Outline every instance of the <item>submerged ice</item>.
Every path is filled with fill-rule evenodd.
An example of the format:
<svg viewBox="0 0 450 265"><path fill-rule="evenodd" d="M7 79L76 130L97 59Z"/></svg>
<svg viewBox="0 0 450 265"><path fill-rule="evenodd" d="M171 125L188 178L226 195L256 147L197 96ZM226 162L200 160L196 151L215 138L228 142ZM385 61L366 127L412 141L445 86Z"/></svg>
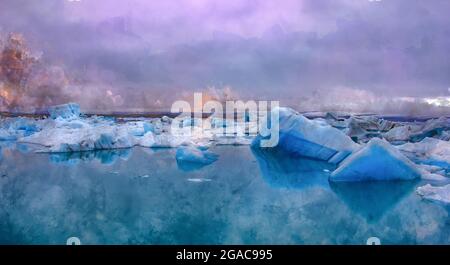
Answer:
<svg viewBox="0 0 450 265"><path fill-rule="evenodd" d="M181 162L194 163L199 164L206 165L210 164L214 162L218 159L218 155L217 155L206 149L201 147L189 146L182 146L178 148L176 152L176 156L177 162Z"/></svg>

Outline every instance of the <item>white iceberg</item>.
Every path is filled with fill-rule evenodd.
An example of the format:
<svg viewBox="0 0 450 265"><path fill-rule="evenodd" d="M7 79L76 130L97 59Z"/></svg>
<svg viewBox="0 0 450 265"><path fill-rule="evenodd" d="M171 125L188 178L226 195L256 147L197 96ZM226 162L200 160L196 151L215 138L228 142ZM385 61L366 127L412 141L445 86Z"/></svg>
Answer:
<svg viewBox="0 0 450 265"><path fill-rule="evenodd" d="M417 193L422 197L425 199L429 200L443 203L448 204L450 204L450 184L444 186L438 187L428 184L424 186L422 186L417 188Z"/></svg>
<svg viewBox="0 0 450 265"><path fill-rule="evenodd" d="M69 119L78 118L80 115L80 107L78 104L74 103L69 103L65 104L59 105L49 107L48 110L49 114L52 119L62 118L63 119Z"/></svg>
<svg viewBox="0 0 450 265"><path fill-rule="evenodd" d="M435 166L445 167L446 164L449 169L450 167L450 142L441 140L434 138L426 138L420 142L414 143L407 143L396 147L402 151L410 157L413 157L418 160L426 164L437 165Z"/></svg>
<svg viewBox="0 0 450 265"><path fill-rule="evenodd" d="M405 142L409 141L410 136L412 132L419 131L421 127L418 125L403 125L394 128L387 132L383 134L383 138L389 141L390 142Z"/></svg>
<svg viewBox="0 0 450 265"><path fill-rule="evenodd" d="M412 180L420 177L421 173L414 163L404 156L401 152L384 140L377 138L373 138L369 143L358 151L352 154L344 160L336 170L330 175L330 180L335 182L344 181L370 181L393 180Z"/></svg>
<svg viewBox="0 0 450 265"><path fill-rule="evenodd" d="M48 120L42 130L27 137L20 138L17 142L35 144L46 148L41 151L50 152L70 152L112 149L127 148L136 145L136 137L132 134L142 125L133 123L129 124L117 124L106 119L94 118L96 119L86 119L66 120L62 119Z"/></svg>
<svg viewBox="0 0 450 265"><path fill-rule="evenodd" d="M146 134L142 136L139 140L139 146L144 147L154 147L156 142L155 143L155 138L153 133L151 132L147 132Z"/></svg>
<svg viewBox="0 0 450 265"><path fill-rule="evenodd" d="M192 144L193 142L190 137L186 136L175 136L169 133L163 133L165 134L154 135L154 140L155 142L153 146L150 147L163 148L172 148L188 144Z"/></svg>
<svg viewBox="0 0 450 265"><path fill-rule="evenodd" d="M176 160L179 162L185 162L201 164L205 165L210 164L214 162L218 159L218 155L213 153L209 151L204 148L192 146L182 146L177 149L176 154Z"/></svg>
<svg viewBox="0 0 450 265"><path fill-rule="evenodd" d="M279 114L279 142L277 147L290 153L305 157L327 161L331 163L338 163L351 153L359 148L359 144L353 142L351 138L346 135L342 131L320 121L310 120L297 112L289 108L278 108ZM253 147L259 147L262 138L259 134L254 140L252 144Z"/></svg>

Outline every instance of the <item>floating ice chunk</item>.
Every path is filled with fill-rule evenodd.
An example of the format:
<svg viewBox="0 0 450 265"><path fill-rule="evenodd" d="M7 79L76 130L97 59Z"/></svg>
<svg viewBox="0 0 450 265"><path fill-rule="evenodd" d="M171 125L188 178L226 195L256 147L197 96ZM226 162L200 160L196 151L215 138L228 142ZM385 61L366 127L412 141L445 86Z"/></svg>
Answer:
<svg viewBox="0 0 450 265"><path fill-rule="evenodd" d="M155 130L153 124L150 123L145 121L138 121L136 122L128 122L127 125L129 129L129 132L134 136L143 136L148 132L154 132Z"/></svg>
<svg viewBox="0 0 450 265"><path fill-rule="evenodd" d="M178 162L183 162L196 163L205 165L210 164L214 162L218 159L218 155L211 152L207 150L204 150L204 148L200 148L192 146L182 146L177 149L176 156L176 158Z"/></svg>
<svg viewBox="0 0 450 265"><path fill-rule="evenodd" d="M351 138L346 135L341 131L329 125L319 121L310 120L293 110L288 108L278 108L279 112L279 142L277 147L290 153L305 157L338 163L344 158L354 151L358 149L359 145L351 140ZM252 143L252 147L259 147L262 138L259 134ZM339 159L333 159L334 156Z"/></svg>
<svg viewBox="0 0 450 265"><path fill-rule="evenodd" d="M130 147L131 145L126 137L117 137L112 133L103 133L99 135L99 137L95 140L94 145L95 149L99 150L112 149L119 148Z"/></svg>
<svg viewBox="0 0 450 265"><path fill-rule="evenodd" d="M161 116L161 121L164 123L171 123L172 121L172 119L171 118L167 116L163 116L162 118Z"/></svg>
<svg viewBox="0 0 450 265"><path fill-rule="evenodd" d="M65 119L69 119L78 118L80 115L80 107L78 104L74 103L69 103L65 104L54 106L49 107L48 110L49 113L51 118L54 119L60 118Z"/></svg>
<svg viewBox="0 0 450 265"><path fill-rule="evenodd" d="M448 180L447 175L447 173L445 169L439 166L424 164L419 164L418 167L419 169L422 173L422 179L426 180L439 181L444 181Z"/></svg>
<svg viewBox="0 0 450 265"><path fill-rule="evenodd" d="M404 142L408 141L415 142L419 142L428 137L435 137L439 138L441 137L445 137L446 131L450 129L450 124L446 117L442 117L438 119L432 119L427 121L423 124L419 125L420 124L405 125L393 128L393 129L385 133L383 136L385 139L391 142Z"/></svg>
<svg viewBox="0 0 450 265"><path fill-rule="evenodd" d="M444 176L446 175L445 170L437 166L428 165L424 164L419 164L421 165L417 165L421 173L421 177L423 180L438 181L443 181L448 179Z"/></svg>
<svg viewBox="0 0 450 265"><path fill-rule="evenodd" d="M415 132L410 136L410 140L414 142L418 142L422 140L427 137L430 137L439 136L446 130L450 129L450 124L447 118L445 117L439 117L441 118L428 120L423 126L419 132Z"/></svg>
<svg viewBox="0 0 450 265"><path fill-rule="evenodd" d="M163 131L163 123L159 119L157 120L153 120L151 124L153 128L152 132L153 132L158 135L163 133L164 129Z"/></svg>
<svg viewBox="0 0 450 265"><path fill-rule="evenodd" d="M436 181L443 181L448 180L448 179L440 174L433 173L426 171L422 171L421 176L421 177L423 180Z"/></svg>
<svg viewBox="0 0 450 265"><path fill-rule="evenodd" d="M352 116L350 119L349 123L353 123L356 126L367 131L388 131L395 127L395 123L391 121L385 120L376 116Z"/></svg>
<svg viewBox="0 0 450 265"><path fill-rule="evenodd" d="M204 182L208 182L212 181L211 179L203 178L191 178L187 179L187 181L192 182L200 183Z"/></svg>
<svg viewBox="0 0 450 265"><path fill-rule="evenodd" d="M0 120L0 141L16 140L19 138L28 136L33 134L41 130L40 126L36 120L22 117L16 118L8 118Z"/></svg>
<svg viewBox="0 0 450 265"><path fill-rule="evenodd" d="M16 133L13 133L9 131L4 129L0 129L0 141L12 141L17 139L17 137Z"/></svg>
<svg viewBox="0 0 450 265"><path fill-rule="evenodd" d="M442 168L438 166L423 164L419 164L421 165L418 165L420 169L428 171L428 172L440 174L442 175L446 173L444 172L446 171L442 172Z"/></svg>
<svg viewBox="0 0 450 265"><path fill-rule="evenodd" d="M393 122L382 119L375 116L353 116L348 119L348 128L346 131L348 135L354 139L359 142L366 142L372 138L380 136L382 132L390 131L396 124Z"/></svg>
<svg viewBox="0 0 450 265"><path fill-rule="evenodd" d="M160 119L155 119L150 122L146 121L131 121L123 123L118 123L112 120L96 117L91 118L73 119L74 120L60 118L45 120L45 125L42 130L30 136L20 138L19 142L37 144L46 147L45 152L71 152L112 149L129 148L138 145L146 147L177 147L183 144L188 144L192 143L192 136L176 136L171 134L163 125Z"/></svg>
<svg viewBox="0 0 450 265"><path fill-rule="evenodd" d="M165 134L154 135L154 139L155 143L152 147L163 148L170 148L177 147L184 144L188 144L192 143L191 139L189 137L185 136L175 136L167 133L163 133Z"/></svg>
<svg viewBox="0 0 450 265"><path fill-rule="evenodd" d="M55 120L43 128L43 130L28 137L20 138L20 142L37 144L45 147L48 149L42 151L53 152L71 152L97 150L127 148L134 146L136 143L136 137L130 133L130 125L124 124L109 124L109 122L102 122L93 124L88 122L84 123L82 127L78 128L73 128L62 121Z"/></svg>
<svg viewBox="0 0 450 265"><path fill-rule="evenodd" d="M417 193L425 199L433 201L441 202L446 204L450 204L450 184L449 184L445 186L438 187L432 186L429 184L426 185L421 187L417 187Z"/></svg>
<svg viewBox="0 0 450 265"><path fill-rule="evenodd" d="M404 125L402 126L398 126L383 134L383 138L389 141L390 142L405 142L409 141L410 136L411 132L420 130L420 126L416 125Z"/></svg>
<svg viewBox="0 0 450 265"><path fill-rule="evenodd" d="M423 163L442 167L450 169L450 142L437 139L433 138L426 138L420 142L416 143L407 143L396 147L402 151L408 156L417 160Z"/></svg>
<svg viewBox="0 0 450 265"><path fill-rule="evenodd" d="M368 181L391 180L410 180L418 178L421 174L414 163L404 156L401 152L384 140L373 138L369 143L360 150L347 157L333 173L330 178L331 181Z"/></svg>
<svg viewBox="0 0 450 265"><path fill-rule="evenodd" d="M147 132L139 141L139 145L143 147L154 147L155 145L155 138L152 132Z"/></svg>

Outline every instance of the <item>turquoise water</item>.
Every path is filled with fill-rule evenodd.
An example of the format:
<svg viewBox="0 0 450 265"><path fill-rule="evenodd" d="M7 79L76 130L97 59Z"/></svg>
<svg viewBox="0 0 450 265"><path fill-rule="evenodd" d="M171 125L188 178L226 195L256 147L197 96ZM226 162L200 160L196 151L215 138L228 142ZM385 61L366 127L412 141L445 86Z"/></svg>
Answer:
<svg viewBox="0 0 450 265"><path fill-rule="evenodd" d="M175 149L159 149L137 148L125 150L64 154L51 154L34 153L30 146L2 143L0 169L0 244L65 244L69 237L78 237L83 244L364 244L370 236L380 237L382 244L450 244L450 228L449 209L442 205L425 201L415 194L415 188L424 183L416 182L349 184L329 185L327 178L332 166L317 161L286 157L282 154L252 151L248 146L218 146L210 150L220 155L218 162L204 167L177 163L175 159Z"/></svg>

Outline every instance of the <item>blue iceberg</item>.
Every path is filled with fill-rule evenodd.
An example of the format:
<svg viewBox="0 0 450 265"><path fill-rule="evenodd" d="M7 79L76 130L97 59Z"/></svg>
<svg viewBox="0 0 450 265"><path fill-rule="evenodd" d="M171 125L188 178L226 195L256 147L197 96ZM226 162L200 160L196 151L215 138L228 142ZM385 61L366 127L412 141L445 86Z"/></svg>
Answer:
<svg viewBox="0 0 450 265"><path fill-rule="evenodd" d="M29 136L41 130L41 129L36 120L29 118L19 117L17 118L8 118L0 120L0 141L13 141L23 137Z"/></svg>
<svg viewBox="0 0 450 265"><path fill-rule="evenodd" d="M74 103L69 103L65 104L59 105L49 107L48 110L49 114L52 119L62 118L63 119L69 119L78 118L80 115L80 107L78 104Z"/></svg>
<svg viewBox="0 0 450 265"><path fill-rule="evenodd" d="M373 138L368 144L345 159L335 171L330 175L330 180L335 182L344 181L375 181L398 180L412 180L420 177L421 173L414 163L404 156L401 152L384 140L377 138Z"/></svg>
<svg viewBox="0 0 450 265"><path fill-rule="evenodd" d="M323 122L308 119L297 112L289 108L277 108L272 111L279 111L279 141L276 147L294 155L325 161L336 164L340 162L346 157L359 148L359 145L343 132ZM252 147L259 147L262 138L259 134L252 143Z"/></svg>

